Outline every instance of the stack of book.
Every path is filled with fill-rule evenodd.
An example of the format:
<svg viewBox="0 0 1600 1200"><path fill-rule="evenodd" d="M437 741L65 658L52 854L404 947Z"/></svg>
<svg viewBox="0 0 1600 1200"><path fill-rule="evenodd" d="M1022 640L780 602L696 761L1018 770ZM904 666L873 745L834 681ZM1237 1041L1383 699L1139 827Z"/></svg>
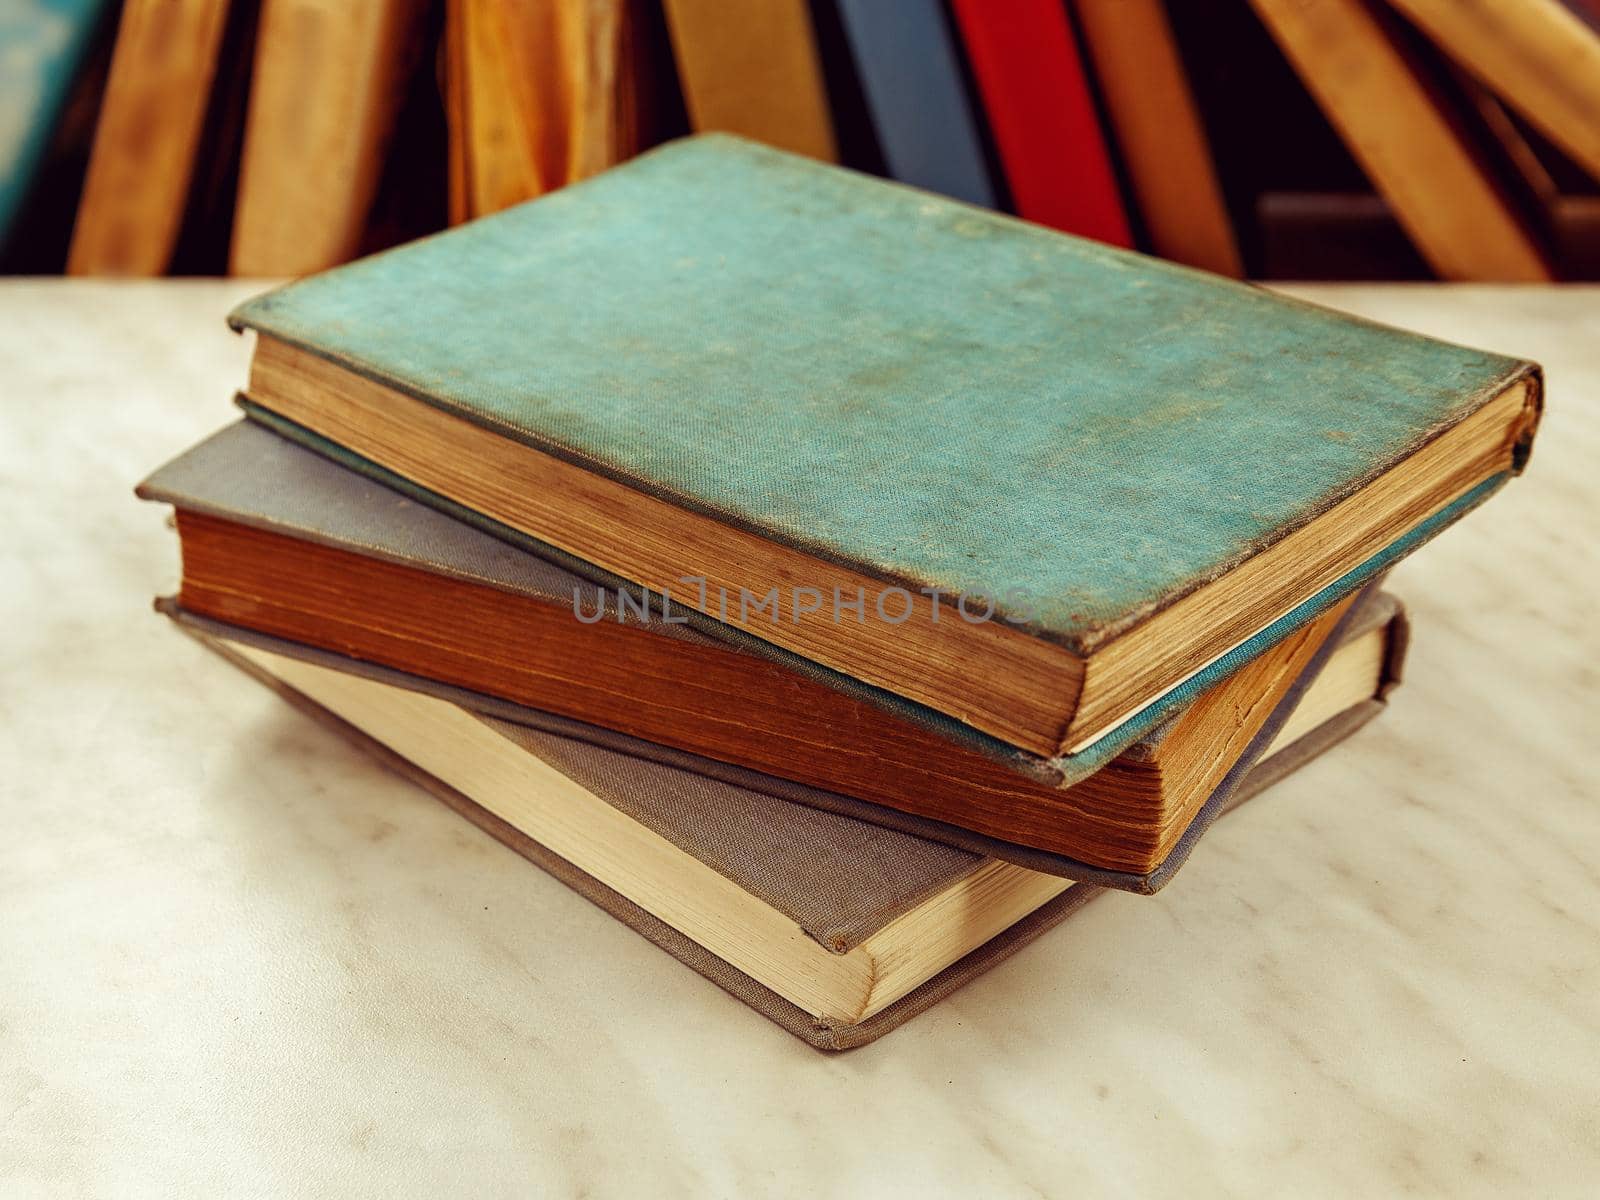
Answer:
<svg viewBox="0 0 1600 1200"><path fill-rule="evenodd" d="M1525 464L1541 407L1536 365L1421 338L721 134L679 141L559 193L256 297L231 317L257 339L239 421L159 470L139 494L174 506L184 565L179 593L158 606L184 628L331 723L698 971L819 1047L858 1046L919 1011L1106 888L1149 894L1171 880L1213 818L1372 717L1399 676L1406 624L1379 584L1387 568L1487 498Z"/></svg>

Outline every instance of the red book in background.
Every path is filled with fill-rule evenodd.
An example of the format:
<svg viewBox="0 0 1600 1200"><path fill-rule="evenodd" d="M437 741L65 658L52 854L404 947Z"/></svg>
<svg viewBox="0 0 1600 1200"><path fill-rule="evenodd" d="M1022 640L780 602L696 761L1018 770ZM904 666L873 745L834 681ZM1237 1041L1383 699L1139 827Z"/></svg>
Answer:
<svg viewBox="0 0 1600 1200"><path fill-rule="evenodd" d="M1130 228L1073 30L1061 0L953 0L954 11L1017 211L1024 219L1124 247L1133 245Z"/></svg>

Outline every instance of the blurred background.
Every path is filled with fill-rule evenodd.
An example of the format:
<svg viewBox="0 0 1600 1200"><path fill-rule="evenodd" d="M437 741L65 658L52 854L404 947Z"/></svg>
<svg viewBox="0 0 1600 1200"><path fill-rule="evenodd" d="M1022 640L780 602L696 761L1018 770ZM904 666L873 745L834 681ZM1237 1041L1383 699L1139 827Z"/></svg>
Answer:
<svg viewBox="0 0 1600 1200"><path fill-rule="evenodd" d="M1234 276L1274 279L1584 280L1600 276L1600 0L618 0L0 0L0 273L290 275L314 271L565 186L689 130L724 130L949 194L1042 224Z"/></svg>

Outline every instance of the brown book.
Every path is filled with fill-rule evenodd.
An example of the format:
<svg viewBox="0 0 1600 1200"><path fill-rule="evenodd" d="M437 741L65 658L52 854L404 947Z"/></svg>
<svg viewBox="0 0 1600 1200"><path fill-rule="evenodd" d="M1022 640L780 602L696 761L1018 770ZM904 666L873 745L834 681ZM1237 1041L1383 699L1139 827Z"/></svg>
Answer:
<svg viewBox="0 0 1600 1200"><path fill-rule="evenodd" d="M1470 108L1500 154L1506 171L1512 176L1514 186L1523 192L1529 204L1541 213L1548 213L1560 194L1560 185L1526 131L1493 93L1469 74L1446 59L1445 63L1456 83L1463 102Z"/></svg>
<svg viewBox="0 0 1600 1200"><path fill-rule="evenodd" d="M638 4L628 0L448 0L444 40L446 115L449 124L452 222L487 214L587 177L638 152L647 115L640 108L649 102L648 56L640 48Z"/></svg>
<svg viewBox="0 0 1600 1200"><path fill-rule="evenodd" d="M1275 189L1261 193L1255 203L1262 244L1262 274L1269 279L1428 279L1431 274L1381 196L1366 191ZM1564 166L1558 154L1512 116L1494 94L1460 68L1420 45L1417 51L1438 67L1442 94L1448 93L1460 107L1463 124L1476 128L1485 158L1539 234L1564 280L1593 278L1593 256L1583 251L1580 196L1566 196L1551 163Z"/></svg>
<svg viewBox="0 0 1600 1200"><path fill-rule="evenodd" d="M1474 73L1595 178L1600 181L1600 33L1560 0L1523 0L1495 3L1464 3L1459 0L1387 0L1449 54Z"/></svg>
<svg viewBox="0 0 1600 1200"><path fill-rule="evenodd" d="M925 712L886 707L827 679L699 634L645 600L636 609L545 559L517 550L252 425L242 423L214 436L141 484L140 495L175 505L184 565L179 602L185 613L281 639L880 805L1061 857L1051 869L1123 872L1122 885L1149 890L1177 869L1174 854L1338 621L1342 606L1191 700L1156 729L1086 767L1003 750ZM1375 638L1361 654L1369 666L1385 657Z"/></svg>
<svg viewBox="0 0 1600 1200"><path fill-rule="evenodd" d="M128 0L123 9L67 263L68 274L160 275L167 270L177 246L229 14L230 0Z"/></svg>
<svg viewBox="0 0 1600 1200"><path fill-rule="evenodd" d="M1446 280L1549 282L1554 272L1532 227L1503 182L1499 180L1425 61L1407 46L1405 31L1372 0L1252 0L1252 4L1434 271Z"/></svg>
<svg viewBox="0 0 1600 1200"><path fill-rule="evenodd" d="M679 76L692 128L698 131L732 132L813 158L833 161L838 155L811 15L806 0L769 0L741 6L736 18L721 0L666 0L665 8Z"/></svg>
<svg viewBox="0 0 1600 1200"><path fill-rule="evenodd" d="M1245 272L1200 115L1161 0L1074 0L1117 146L1132 186L1151 250L1162 257L1237 278Z"/></svg>
<svg viewBox="0 0 1600 1200"><path fill-rule="evenodd" d="M235 275L286 276L313 272L348 260L360 252L407 80L419 60L425 0L262 0L229 269Z"/></svg>
<svg viewBox="0 0 1600 1200"><path fill-rule="evenodd" d="M1078 909L1101 889L785 799L759 786L741 786L652 758L642 744L603 745L490 717L450 703L257 646L203 639L213 649L735 997L820 1050L862 1046L930 1007ZM1258 793L1377 715L1393 676L1352 650L1375 630L1388 629L1387 642L1403 646L1404 615L1389 597L1376 597L1321 672L1296 685L1293 714L1229 798L1228 807Z"/></svg>
<svg viewBox="0 0 1600 1200"><path fill-rule="evenodd" d="M1558 248L1569 279L1600 280L1600 195L1561 196L1555 203L1553 211Z"/></svg>

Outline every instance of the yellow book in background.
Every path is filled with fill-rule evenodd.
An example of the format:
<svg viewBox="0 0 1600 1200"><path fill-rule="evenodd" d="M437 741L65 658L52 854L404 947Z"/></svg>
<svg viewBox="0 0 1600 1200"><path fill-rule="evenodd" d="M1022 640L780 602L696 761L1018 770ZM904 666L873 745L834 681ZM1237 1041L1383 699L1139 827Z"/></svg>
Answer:
<svg viewBox="0 0 1600 1200"><path fill-rule="evenodd" d="M1161 0L1076 0L1075 4L1111 126L1154 252L1162 257L1236 278L1245 272L1200 116Z"/></svg>
<svg viewBox="0 0 1600 1200"><path fill-rule="evenodd" d="M1395 29L1369 0L1251 0L1254 8L1432 269L1444 280L1547 282L1554 277L1538 243L1504 187L1489 170L1479 151Z"/></svg>
<svg viewBox="0 0 1600 1200"><path fill-rule="evenodd" d="M262 0L229 269L236 275L284 276L306 274L344 262L359 253L407 78L417 59L427 0Z"/></svg>
<svg viewBox="0 0 1600 1200"><path fill-rule="evenodd" d="M691 124L697 132L717 131L739 134L776 147L827 161L837 160L837 148L811 16L805 0L763 0L738 6L736 12L723 0L666 0L665 9L678 70Z"/></svg>
<svg viewBox="0 0 1600 1200"><path fill-rule="evenodd" d="M446 112L450 133L450 205L452 222L491 213L595 174L635 154L641 147L641 93L650 67L638 44L637 20L629 0L447 0L444 60Z"/></svg>
<svg viewBox="0 0 1600 1200"><path fill-rule="evenodd" d="M1389 0L1392 4L1449 54L1480 78L1595 178L1600 180L1600 36L1558 0L1502 0L1496 3L1464 3L1460 0Z"/></svg>
<svg viewBox="0 0 1600 1200"><path fill-rule="evenodd" d="M229 12L229 0L128 0L123 9L68 258L68 274L160 275L168 268L179 237Z"/></svg>

